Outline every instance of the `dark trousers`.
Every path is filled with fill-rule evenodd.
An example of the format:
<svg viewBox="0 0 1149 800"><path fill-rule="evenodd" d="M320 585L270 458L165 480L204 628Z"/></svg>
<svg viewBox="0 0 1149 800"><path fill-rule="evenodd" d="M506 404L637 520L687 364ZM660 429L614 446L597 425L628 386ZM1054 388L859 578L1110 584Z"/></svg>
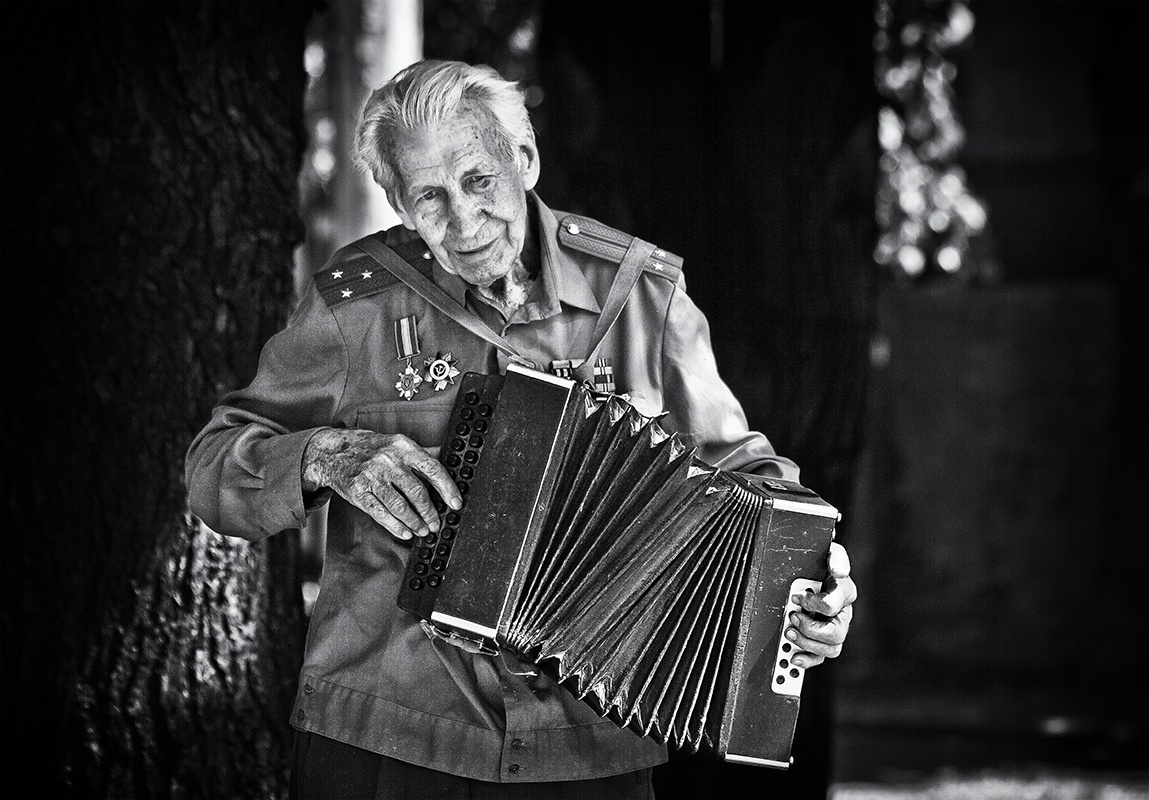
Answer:
<svg viewBox="0 0 1149 800"><path fill-rule="evenodd" d="M591 780L536 783L495 783L463 778L403 762L314 734L296 732L289 800L422 800L427 797L445 800L654 800L650 769Z"/></svg>

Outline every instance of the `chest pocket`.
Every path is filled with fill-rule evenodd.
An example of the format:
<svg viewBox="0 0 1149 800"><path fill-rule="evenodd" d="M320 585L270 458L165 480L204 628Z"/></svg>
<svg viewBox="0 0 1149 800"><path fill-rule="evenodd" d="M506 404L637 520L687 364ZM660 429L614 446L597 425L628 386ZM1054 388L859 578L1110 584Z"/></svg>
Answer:
<svg viewBox="0 0 1149 800"><path fill-rule="evenodd" d="M442 444L450 414L454 404L455 392L443 392L423 400L399 400L362 407L356 412L355 427L381 433L404 434L422 447L438 447Z"/></svg>

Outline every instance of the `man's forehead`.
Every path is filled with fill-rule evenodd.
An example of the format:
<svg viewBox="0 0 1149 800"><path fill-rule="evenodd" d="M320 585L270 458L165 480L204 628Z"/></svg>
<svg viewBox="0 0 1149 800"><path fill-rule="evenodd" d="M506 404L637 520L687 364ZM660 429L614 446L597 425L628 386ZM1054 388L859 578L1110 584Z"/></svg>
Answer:
<svg viewBox="0 0 1149 800"><path fill-rule="evenodd" d="M484 162L503 162L489 119L480 111L464 107L440 120L400 134L396 143L397 165L401 172L423 172L445 167L451 170L466 169Z"/></svg>

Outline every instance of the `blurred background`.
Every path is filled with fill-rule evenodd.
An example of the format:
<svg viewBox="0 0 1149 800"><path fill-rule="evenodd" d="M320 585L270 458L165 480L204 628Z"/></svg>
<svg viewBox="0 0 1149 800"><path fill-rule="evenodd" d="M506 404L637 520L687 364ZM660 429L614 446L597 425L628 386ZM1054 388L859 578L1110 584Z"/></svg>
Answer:
<svg viewBox="0 0 1149 800"><path fill-rule="evenodd" d="M839 528L861 593L845 655L808 675L792 770L777 773L677 756L654 776L659 797L1114 798L1148 797L1149 624L1146 617L1149 238L1149 2L981 0L808 2L521 0L272 1L241 3L0 3L4 313L4 484L2 711L24 734L1 754L3 796L267 797L284 795L289 713L304 626L321 564L322 523L254 546L218 537L185 512L182 455L220 393L250 380L262 342L282 324L309 278L339 246L396 218L348 158L354 123L368 90L420 56L489 63L525 87L543 162L539 193L552 208L591 215L685 257L689 292L708 315L719 366L756 427L803 467L803 480L844 512Z"/></svg>

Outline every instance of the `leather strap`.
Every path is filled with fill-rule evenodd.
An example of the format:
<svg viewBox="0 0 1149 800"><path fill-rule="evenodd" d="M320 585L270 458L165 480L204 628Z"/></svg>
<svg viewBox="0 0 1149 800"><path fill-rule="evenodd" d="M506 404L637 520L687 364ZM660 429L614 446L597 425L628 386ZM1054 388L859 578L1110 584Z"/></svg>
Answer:
<svg viewBox="0 0 1149 800"><path fill-rule="evenodd" d="M372 237L357 241L354 245L413 290L429 303L461 326L494 346L515 362L538 368L533 362L521 356L506 339L494 331L476 315L456 302L440 287L396 254L392 249ZM606 335L615 323L646 263L656 248L650 243L635 237L624 255L593 332L584 365L593 364L594 356Z"/></svg>
<svg viewBox="0 0 1149 800"><path fill-rule="evenodd" d="M585 361L591 364L602 341L617 320L634 286L655 249L655 245L634 237L623 257L597 322Z"/></svg>
<svg viewBox="0 0 1149 800"><path fill-rule="evenodd" d="M475 314L457 303L440 287L397 255L392 249L373 238L359 240L354 245L382 266L433 306L466 329L494 346L516 363L538 367L528 359L522 357L508 341L493 330Z"/></svg>

